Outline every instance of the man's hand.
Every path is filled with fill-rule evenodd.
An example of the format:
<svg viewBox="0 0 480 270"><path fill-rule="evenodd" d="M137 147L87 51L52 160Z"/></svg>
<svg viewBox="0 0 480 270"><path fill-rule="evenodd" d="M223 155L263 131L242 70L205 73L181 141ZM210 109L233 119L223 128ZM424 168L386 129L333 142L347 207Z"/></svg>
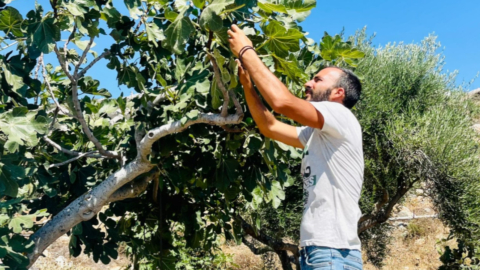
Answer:
<svg viewBox="0 0 480 270"><path fill-rule="evenodd" d="M239 53L242 48L246 46L250 46L254 47L251 41L237 25L233 24L231 27L231 29L227 31L229 38L230 47L232 51L236 57L239 57Z"/></svg>
<svg viewBox="0 0 480 270"><path fill-rule="evenodd" d="M244 70L239 60L235 60L238 66L238 73L240 82L244 88L249 88L253 86L252 83L250 76L247 71L248 70Z"/></svg>

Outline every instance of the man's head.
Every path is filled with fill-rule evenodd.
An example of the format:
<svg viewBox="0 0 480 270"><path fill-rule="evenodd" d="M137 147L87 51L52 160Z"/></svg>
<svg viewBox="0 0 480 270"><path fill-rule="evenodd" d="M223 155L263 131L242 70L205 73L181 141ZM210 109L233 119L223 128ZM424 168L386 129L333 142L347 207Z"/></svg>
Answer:
<svg viewBox="0 0 480 270"><path fill-rule="evenodd" d="M328 67L319 71L312 80L308 81L305 85L306 97L306 101L330 101L342 103L347 108L351 109L356 103L359 100L362 86L357 76L351 71L347 69L336 67Z"/></svg>

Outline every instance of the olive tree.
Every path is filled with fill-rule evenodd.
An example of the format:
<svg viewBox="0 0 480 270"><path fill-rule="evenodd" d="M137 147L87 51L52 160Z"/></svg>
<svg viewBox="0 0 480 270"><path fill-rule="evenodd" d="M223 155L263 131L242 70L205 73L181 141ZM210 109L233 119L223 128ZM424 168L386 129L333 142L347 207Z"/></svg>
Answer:
<svg viewBox="0 0 480 270"><path fill-rule="evenodd" d="M479 136L471 126L478 121L479 113L478 104L473 103L463 88L455 84L455 74L443 71L444 57L439 51L440 45L434 36L427 37L419 44L388 44L382 47L374 47L364 30L348 39L366 54L354 71L362 77L363 90L361 99L353 110L362 127L365 164L364 181L360 203L363 215L358 224L358 231L362 241L362 249L367 255L368 261L381 266L383 258L388 254L387 246L390 240L391 227L387 222L397 207L402 204L410 190L425 186L441 221L451 229L451 237L456 237L460 243L457 249L446 248L441 258L447 269L459 269L461 262L468 258L472 264L479 264L480 237L478 229L480 225L479 211L480 181ZM299 237L297 229L300 223L302 194L301 185L296 184L286 191L286 198L276 210L264 204L258 212L264 233L276 238L289 237L296 241Z"/></svg>

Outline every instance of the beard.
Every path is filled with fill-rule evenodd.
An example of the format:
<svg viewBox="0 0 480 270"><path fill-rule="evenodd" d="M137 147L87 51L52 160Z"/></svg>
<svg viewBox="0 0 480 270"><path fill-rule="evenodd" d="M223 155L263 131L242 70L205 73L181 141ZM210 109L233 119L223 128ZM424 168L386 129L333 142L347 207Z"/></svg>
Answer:
<svg viewBox="0 0 480 270"><path fill-rule="evenodd" d="M309 100L307 98L307 101L312 101L316 102L323 101L328 101L329 99L329 97L333 89L331 88L328 89L324 91L314 92L311 88L309 89L311 94L309 95L311 96Z"/></svg>

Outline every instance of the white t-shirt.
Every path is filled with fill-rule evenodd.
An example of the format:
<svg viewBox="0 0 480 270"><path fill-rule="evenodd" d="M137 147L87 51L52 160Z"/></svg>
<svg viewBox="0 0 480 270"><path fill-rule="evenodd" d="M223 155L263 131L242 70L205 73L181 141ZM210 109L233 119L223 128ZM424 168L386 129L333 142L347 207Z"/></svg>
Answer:
<svg viewBox="0 0 480 270"><path fill-rule="evenodd" d="M364 170L364 162L362 144L362 132L360 124L351 111L340 103L323 101L325 102L310 102L323 116L325 121L322 130L309 127L297 127L297 132L301 143L305 146L301 170L303 174L304 190L304 208L300 231L300 246L322 246L340 249L356 249L361 250L361 244L357 232L357 224L361 216L361 211L358 204L362 189Z"/></svg>

